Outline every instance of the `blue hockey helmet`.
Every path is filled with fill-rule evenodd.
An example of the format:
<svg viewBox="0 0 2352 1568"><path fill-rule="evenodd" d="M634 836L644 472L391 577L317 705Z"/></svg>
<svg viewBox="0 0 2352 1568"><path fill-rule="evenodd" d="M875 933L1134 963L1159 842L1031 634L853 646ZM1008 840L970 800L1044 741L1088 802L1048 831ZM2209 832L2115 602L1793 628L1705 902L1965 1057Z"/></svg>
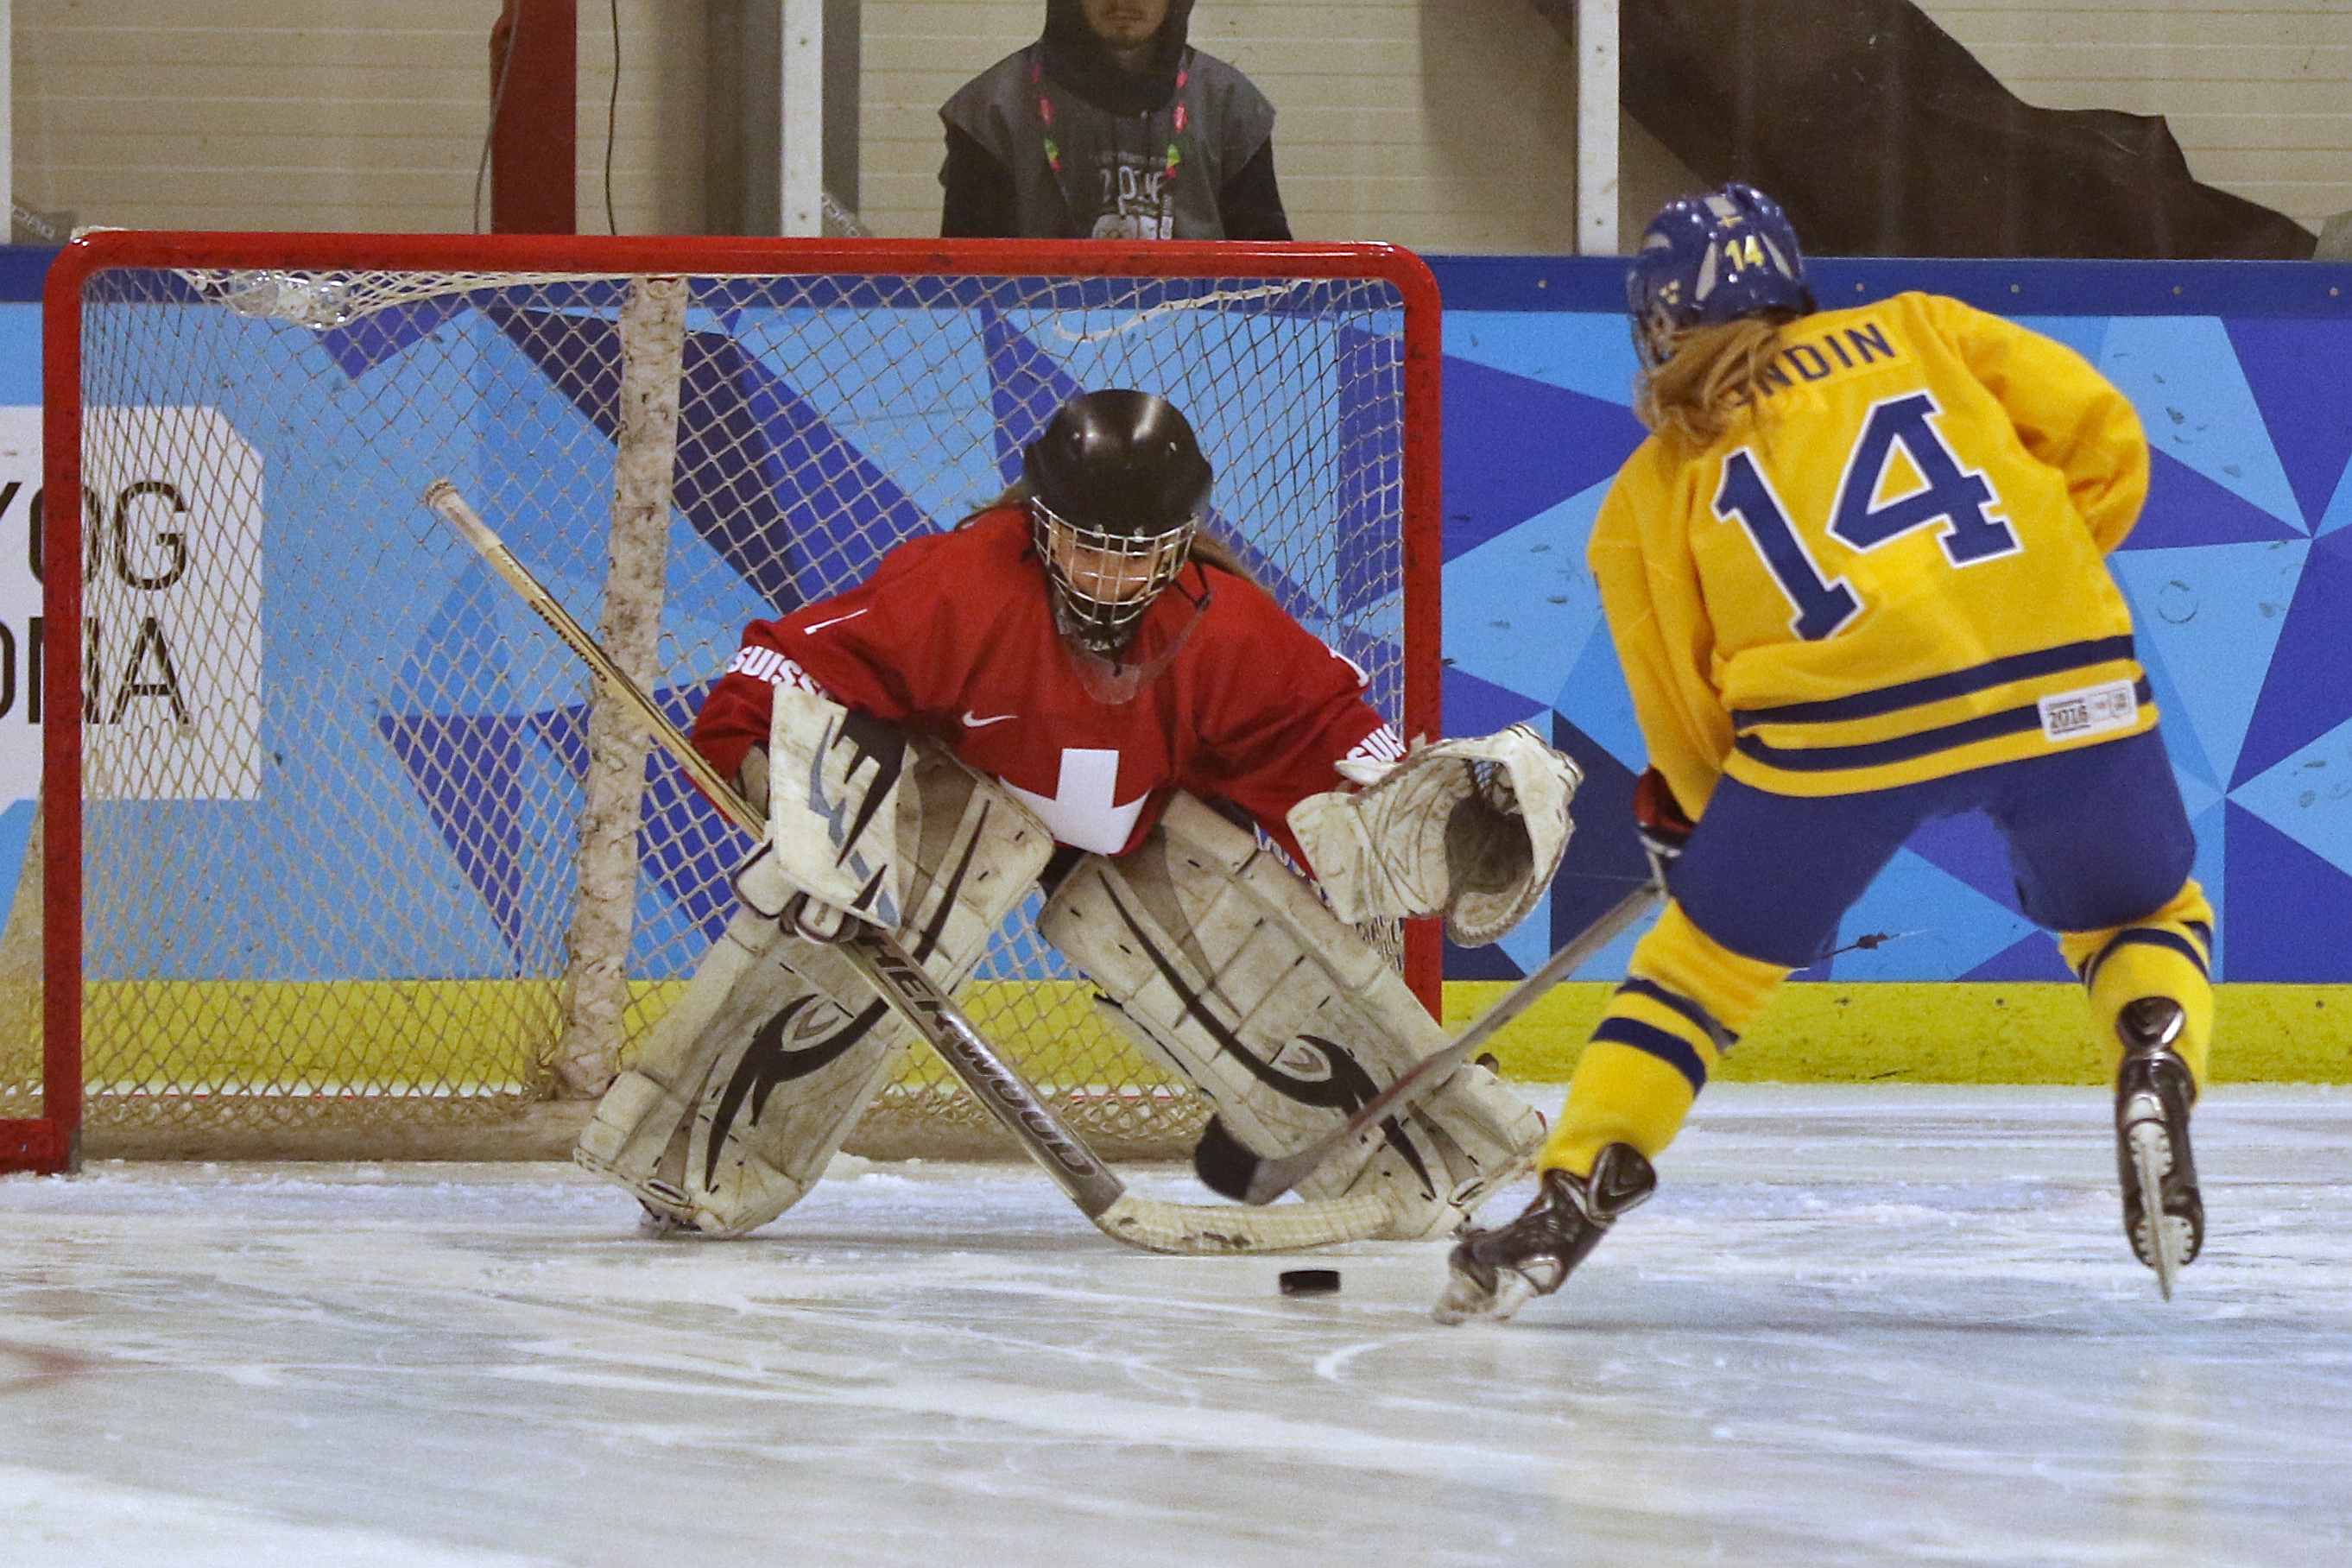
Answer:
<svg viewBox="0 0 2352 1568"><path fill-rule="evenodd" d="M1752 186L1733 182L1710 194L1669 201L1648 224L1627 277L1627 301L1637 351L1645 369L1655 369L1671 354L1673 335L1685 329L1766 312L1805 313L1815 308L1796 233L1779 204Z"/></svg>

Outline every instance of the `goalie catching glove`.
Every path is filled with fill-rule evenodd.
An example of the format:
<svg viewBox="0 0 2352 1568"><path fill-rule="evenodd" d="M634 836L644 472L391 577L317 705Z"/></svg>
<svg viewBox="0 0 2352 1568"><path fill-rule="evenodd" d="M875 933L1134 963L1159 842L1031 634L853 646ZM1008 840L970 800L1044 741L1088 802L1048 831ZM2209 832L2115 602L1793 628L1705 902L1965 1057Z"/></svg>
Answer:
<svg viewBox="0 0 2352 1568"><path fill-rule="evenodd" d="M1402 762L1360 793L1334 792L1310 796L1293 808L1287 819L1335 914L1349 923L1444 913L1449 936L1461 946L1483 946L1502 937L1530 912L1557 872L1572 831L1570 805L1582 775L1572 759L1545 743L1526 725L1514 725L1493 735L1416 745Z"/></svg>

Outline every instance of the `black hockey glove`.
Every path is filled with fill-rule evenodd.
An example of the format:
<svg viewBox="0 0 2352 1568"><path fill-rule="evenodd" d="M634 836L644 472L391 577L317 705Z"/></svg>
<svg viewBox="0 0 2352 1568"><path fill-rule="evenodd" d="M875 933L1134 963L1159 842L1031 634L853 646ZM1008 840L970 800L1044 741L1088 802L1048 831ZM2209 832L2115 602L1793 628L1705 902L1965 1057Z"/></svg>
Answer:
<svg viewBox="0 0 2352 1568"><path fill-rule="evenodd" d="M1655 877L1663 885L1696 826L1675 799L1664 776L1654 765L1638 778L1633 794L1633 810L1637 829Z"/></svg>

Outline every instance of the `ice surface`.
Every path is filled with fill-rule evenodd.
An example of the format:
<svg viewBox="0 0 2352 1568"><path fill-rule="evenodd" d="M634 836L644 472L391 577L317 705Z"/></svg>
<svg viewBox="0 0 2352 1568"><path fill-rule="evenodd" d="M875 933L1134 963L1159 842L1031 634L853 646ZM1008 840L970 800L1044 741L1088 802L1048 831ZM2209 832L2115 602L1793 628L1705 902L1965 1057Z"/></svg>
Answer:
<svg viewBox="0 0 2352 1568"><path fill-rule="evenodd" d="M100 1165L75 1180L0 1180L0 1222L12 1237L0 1282L0 1564L719 1565L1594 1564L2316 1564L2352 1562L2351 1091L2218 1088L2197 1121L2210 1237L2168 1308L2121 1238L2104 1099L2096 1090L1717 1088L1661 1166L1662 1186L1558 1295L1507 1327L1438 1328L1425 1317L1443 1271L1443 1244L1363 1244L1319 1255L1345 1278L1338 1297L1280 1298L1281 1258L1154 1258L1109 1243L1025 1167L839 1163L836 1177L759 1237L734 1243L639 1239L628 1198L561 1166ZM1130 1173L1154 1195L1210 1202L1185 1173Z"/></svg>

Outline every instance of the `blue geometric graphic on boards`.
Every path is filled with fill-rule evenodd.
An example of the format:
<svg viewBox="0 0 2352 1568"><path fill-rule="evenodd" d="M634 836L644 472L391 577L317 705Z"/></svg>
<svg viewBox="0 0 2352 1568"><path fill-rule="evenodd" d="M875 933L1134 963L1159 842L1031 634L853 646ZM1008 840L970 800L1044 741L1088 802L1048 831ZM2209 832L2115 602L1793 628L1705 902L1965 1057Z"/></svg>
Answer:
<svg viewBox="0 0 2352 1568"><path fill-rule="evenodd" d="M1621 765L1637 771L1646 765L1646 744L1640 732L1628 685L1604 626L1587 638L1584 648L1551 703L1561 718L1611 755Z"/></svg>
<svg viewBox="0 0 2352 1568"><path fill-rule="evenodd" d="M2352 931L2352 881L2339 868L2283 834L2246 808L2232 802L2225 805L2231 894L2224 937L2228 977L2244 981L2303 982L2343 977L2347 931Z"/></svg>
<svg viewBox="0 0 2352 1568"><path fill-rule="evenodd" d="M2183 546L2199 547L2238 542L2262 542L2303 539L2305 531L2254 506L2169 454L2151 450L2149 493L2137 521L2118 549L2119 553Z"/></svg>
<svg viewBox="0 0 2352 1568"><path fill-rule="evenodd" d="M2316 526L2352 460L2352 321L2297 320L2234 320L2224 323L2273 448L2306 521Z"/></svg>
<svg viewBox="0 0 2352 1568"><path fill-rule="evenodd" d="M2271 768L2231 790L2230 799L2343 873L2352 876L2352 722L2347 722L2285 757Z"/></svg>
<svg viewBox="0 0 2352 1568"><path fill-rule="evenodd" d="M2303 561L2312 547L2299 539L2275 544L2216 544L2200 549L2120 552L2110 557L2110 568L2133 608L2136 639L2160 657L2178 704L2163 710L2163 722L2192 729L2206 761L2224 778L2233 768L2270 664L2272 649L2284 633Z"/></svg>
<svg viewBox="0 0 2352 1568"><path fill-rule="evenodd" d="M2105 317L2036 316L2027 315L2010 318L2019 325L2064 344L2073 349L2087 362L2095 366L2100 363L2109 323Z"/></svg>
<svg viewBox="0 0 2352 1568"><path fill-rule="evenodd" d="M1633 823L1632 798L1637 774L1633 769L1565 718L1555 718L1551 743L1575 758L1585 776L1578 794L1580 825L1554 886L1551 900L1551 952L1566 944L1650 877L1652 868ZM1633 945L1654 921L1654 914L1640 921L1580 966L1570 979L1614 978L1621 975Z"/></svg>
<svg viewBox="0 0 2352 1568"><path fill-rule="evenodd" d="M2176 458L2270 515L2295 526L2303 524L2303 514L2281 465L2252 389L2222 321L2214 318L2115 318L2109 322L2097 368L2137 405L2152 450Z"/></svg>
<svg viewBox="0 0 2352 1568"><path fill-rule="evenodd" d="M1544 384L1630 409L1638 366L1624 317L1580 312L1491 314L1456 311L1446 315L1443 334L1449 375L1457 362Z"/></svg>
<svg viewBox="0 0 2352 1568"><path fill-rule="evenodd" d="M2192 779L2207 791L2219 791L2226 775L2208 757L2192 724L2187 723L2188 703L2172 679L2163 644L2152 638L2137 637L2134 650L2147 675L2158 710L2162 733L2178 775Z"/></svg>
<svg viewBox="0 0 2352 1568"><path fill-rule="evenodd" d="M1448 560L1444 571L1444 604L1477 604L1483 612L1475 617L1448 615L1445 651L1454 667L1541 701L1559 690L1593 637L1607 638L1598 592L1585 565L1585 547L1604 488L1596 485L1519 522L1486 542Z"/></svg>
<svg viewBox="0 0 2352 1568"><path fill-rule="evenodd" d="M2244 742L2231 772L2233 785L2261 773L2352 717L2352 682L2345 674L2352 666L2352 534L2338 531L2313 542L2296 581L2267 666L2268 673L2246 727Z"/></svg>
<svg viewBox="0 0 2352 1568"><path fill-rule="evenodd" d="M1448 562L1595 485L1605 485L1644 433L1626 406L1458 359L1446 363L1443 445L1445 498L1444 555Z"/></svg>
<svg viewBox="0 0 2352 1568"><path fill-rule="evenodd" d="M2036 931L2025 917L1942 869L1929 859L1906 848L1898 853L1842 921L1834 946L1842 949L1829 963L1830 976L1843 982L1911 979L1922 971L1963 974Z"/></svg>
<svg viewBox="0 0 2352 1568"><path fill-rule="evenodd" d="M2352 465L2347 465L2332 497L2314 529L2315 535L2324 535L2340 529L2352 522Z"/></svg>

